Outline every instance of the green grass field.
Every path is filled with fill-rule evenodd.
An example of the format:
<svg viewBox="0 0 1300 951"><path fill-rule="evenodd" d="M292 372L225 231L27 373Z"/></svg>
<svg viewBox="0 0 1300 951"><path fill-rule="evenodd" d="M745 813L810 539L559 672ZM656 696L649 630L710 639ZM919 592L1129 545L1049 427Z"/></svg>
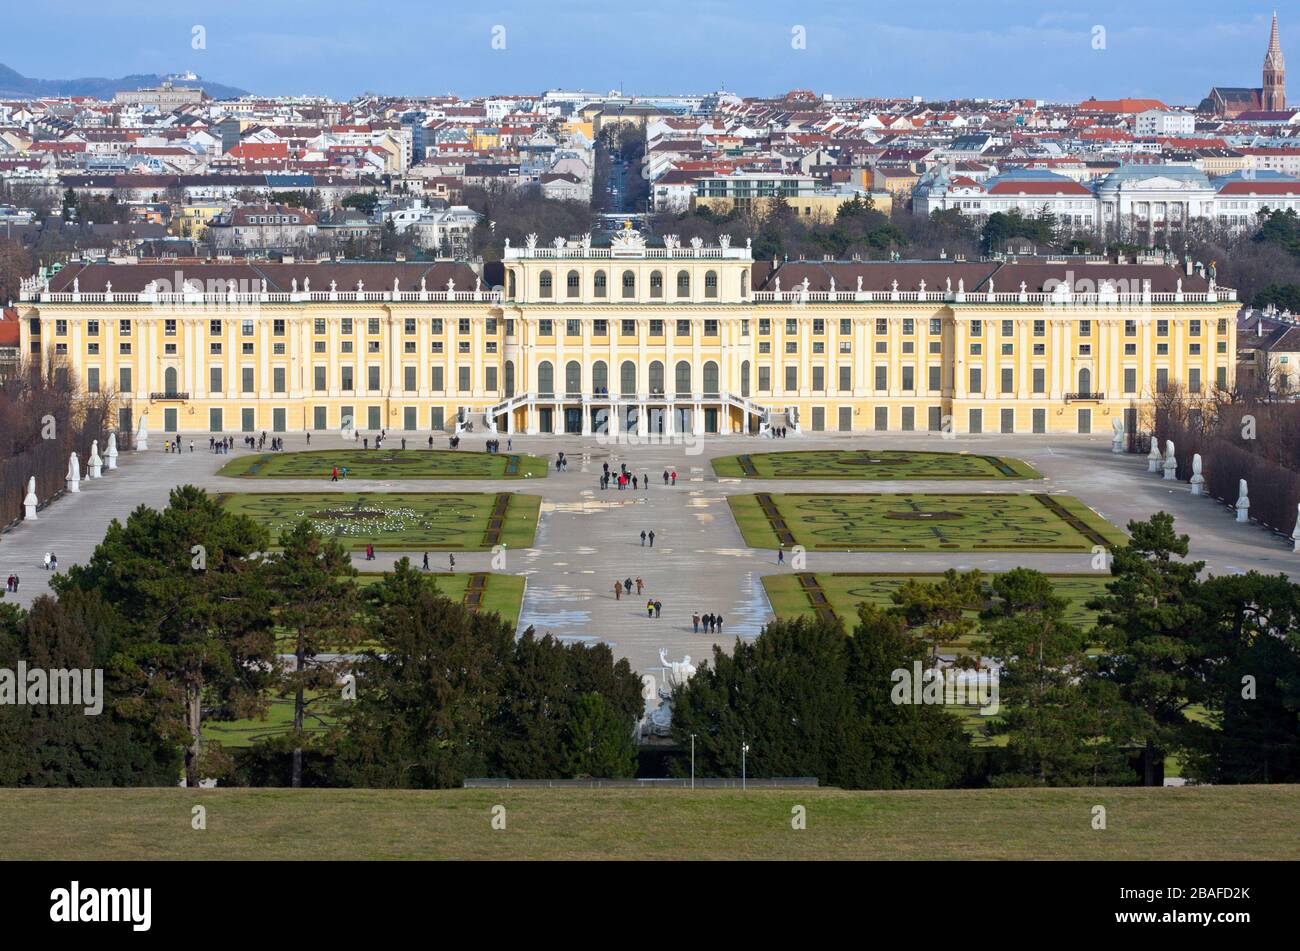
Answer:
<svg viewBox="0 0 1300 951"><path fill-rule="evenodd" d="M1124 534L1074 497L1041 494L919 493L903 494L761 494L728 496L732 512L748 546L766 549L799 545L808 550L856 551L1089 552L1097 545L1108 547L1124 543Z"/></svg>
<svg viewBox="0 0 1300 951"><path fill-rule="evenodd" d="M264 453L239 457L226 464L218 474L232 477L330 480L333 467L346 468L349 479L397 480L450 479L485 479L545 478L548 471L547 459L530 455L451 450L397 449L370 450L342 448L309 451Z"/></svg>
<svg viewBox="0 0 1300 951"><path fill-rule="evenodd" d="M438 791L239 789L0 789L0 857L16 860L327 860L331 859L804 860L968 860L1019 859L1294 860L1300 857L1300 786L1269 786L921 791L602 789L477 789ZM205 806L207 829L191 830L192 808ZM806 830L791 829L792 807L806 807ZM1105 806L1107 829L1092 829L1092 809ZM505 807L506 829L491 828L492 808Z"/></svg>
<svg viewBox="0 0 1300 951"><path fill-rule="evenodd" d="M786 479L934 480L1025 479L1042 478L1038 472L1021 460L961 452L940 452L860 449L856 450L823 450L757 453L720 457L712 461L717 476Z"/></svg>
<svg viewBox="0 0 1300 951"><path fill-rule="evenodd" d="M883 608L892 606L891 596L910 578L926 581L939 580L940 574L897 575L882 573L816 573L813 577L832 611L844 621L846 629L851 631L856 622L858 604L865 602ZM1049 576L1058 594L1068 601L1067 620L1086 629L1095 624L1095 613L1083 606L1089 599L1106 593L1105 587L1112 577L1107 573L1099 572L1095 574L1061 574ZM766 575L761 579L777 618L816 617L816 612L809 593L797 573ZM976 636L945 646L952 649L969 650L980 633L976 631ZM971 610L967 615L974 618L979 611Z"/></svg>
<svg viewBox="0 0 1300 951"><path fill-rule="evenodd" d="M478 602L478 611L485 613L496 613L513 625L517 626L525 588L526 580L524 576L488 572L484 574L485 587ZM464 602L474 574L470 572L447 573L434 571L425 576L434 579L439 593L454 600ZM358 584L363 586L375 583L383 577L382 573L362 572L357 577ZM417 558L412 560L418 569L420 562Z"/></svg>
<svg viewBox="0 0 1300 951"><path fill-rule="evenodd" d="M364 493L222 493L216 497L229 511L248 516L269 527L274 547L280 533L302 518L310 519L322 534L336 538L352 550L361 550L370 542L378 549L417 552L426 550L451 551L487 550L499 543L511 548L526 548L533 544L541 498L517 493ZM504 516L495 515L499 505L504 505Z"/></svg>

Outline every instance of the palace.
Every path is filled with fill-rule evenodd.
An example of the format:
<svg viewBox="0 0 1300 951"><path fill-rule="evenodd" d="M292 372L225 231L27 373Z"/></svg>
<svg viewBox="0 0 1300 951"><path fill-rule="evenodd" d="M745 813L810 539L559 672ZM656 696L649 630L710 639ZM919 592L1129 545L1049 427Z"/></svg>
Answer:
<svg viewBox="0 0 1300 951"><path fill-rule="evenodd" d="M19 304L22 353L45 363L66 360L86 391L117 394L122 430L143 416L153 432L202 433L363 429L598 434L757 433L772 425L799 431L1109 432L1116 417L1134 429L1139 408L1172 384L1196 393L1234 383L1237 294L1215 285L1213 269L1176 268L1159 258L1124 264L1084 257L917 261L754 261L748 246L682 244L671 234L655 247L627 228L604 248L588 239L506 248L503 261L486 263L221 260L74 264L24 283Z"/></svg>

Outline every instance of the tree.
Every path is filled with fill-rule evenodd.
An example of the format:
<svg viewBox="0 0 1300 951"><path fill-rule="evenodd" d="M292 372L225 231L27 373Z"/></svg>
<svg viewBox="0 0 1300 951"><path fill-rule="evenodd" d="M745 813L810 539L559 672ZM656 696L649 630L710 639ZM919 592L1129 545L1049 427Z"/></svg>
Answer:
<svg viewBox="0 0 1300 951"><path fill-rule="evenodd" d="M346 704L335 738L339 779L349 785L398 788L448 788L461 784L466 777L486 774L491 754L490 726L499 707L502 681L514 644L513 630L496 615L474 614L463 605L438 594L431 580L417 572L405 557L382 580L365 588L368 633L377 646L364 652L355 665L358 686L356 700Z"/></svg>
<svg viewBox="0 0 1300 951"><path fill-rule="evenodd" d="M1067 601L1057 596L1048 577L1032 569L1017 568L993 579L994 602L982 615L988 653L999 665L1000 717L988 726L989 735L1008 737L994 784L1059 786L1114 785L1128 781L1131 774L1122 741L1129 735L1124 716L1126 711L1114 684L1092 676L1095 666L1088 654L1088 637L1082 629L1066 620Z"/></svg>
<svg viewBox="0 0 1300 951"><path fill-rule="evenodd" d="M61 598L77 591L94 592L114 608L124 628L122 648L114 656L115 671L128 695L119 703L127 716L153 717L155 728L183 746L186 784L195 787L201 778L202 728L205 718L239 718L265 709L264 689L273 682L277 661L273 634L271 603L262 563L253 557L270 545L266 530L247 517L232 515L204 491L189 485L172 490L167 507L160 512L141 505L122 524L115 519L87 563L75 566L51 583Z"/></svg>
<svg viewBox="0 0 1300 951"><path fill-rule="evenodd" d="M984 597L981 573L977 569L963 574L949 568L939 580L931 583L910 577L891 597L894 605L891 611L902 619L911 631L929 646L931 660L936 659L941 645L952 645L967 638L975 631L976 622L969 612L976 611L982 606Z"/></svg>
<svg viewBox="0 0 1300 951"><path fill-rule="evenodd" d="M283 676L284 690L293 696L294 707L291 785L296 788L302 785L303 751L305 743L304 724L309 705L321 701L323 692L333 688L345 663L336 654L347 651L362 635L354 617L357 606L354 568L349 555L336 539L324 539L305 518L279 538L283 550L267 563L267 580L275 596L277 623L286 633L294 655L294 668ZM332 653L328 661L320 657L326 652Z"/></svg>
<svg viewBox="0 0 1300 951"><path fill-rule="evenodd" d="M626 777L636 775L637 749L630 726L625 716L609 705L600 693L590 692L578 695L571 709L565 731L565 772L572 777Z"/></svg>
<svg viewBox="0 0 1300 951"><path fill-rule="evenodd" d="M1092 600L1088 606L1099 612L1096 634L1106 650L1100 661L1100 674L1116 684L1124 701L1134 710L1132 739L1144 746L1144 785L1156 785L1155 764L1164 752L1176 747L1194 745L1195 735L1205 728L1186 717L1197 679L1204 675L1205 656L1197 633L1205 618L1197 598L1197 579L1204 562L1183 560L1188 552L1188 536L1175 534L1173 516L1159 511L1146 521L1128 523L1129 541L1114 551L1107 594Z"/></svg>

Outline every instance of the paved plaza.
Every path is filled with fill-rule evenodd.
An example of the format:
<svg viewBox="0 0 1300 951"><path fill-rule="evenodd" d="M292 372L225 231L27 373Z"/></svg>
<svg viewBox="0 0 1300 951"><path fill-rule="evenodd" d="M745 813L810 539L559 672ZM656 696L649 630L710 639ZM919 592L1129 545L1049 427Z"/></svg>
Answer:
<svg viewBox="0 0 1300 951"><path fill-rule="evenodd" d="M640 670L658 669L661 646L674 659L707 657L714 639L729 647L736 637L754 637L774 615L760 578L793 569L777 565L776 551L748 548L729 510L728 495L771 493L1044 493L1077 497L1118 527L1163 508L1176 516L1178 529L1191 535L1191 557L1204 560L1212 573L1289 572L1300 560L1288 541L1258 526L1237 524L1225 503L1191 496L1187 485L1148 474L1145 456L1111 454L1109 436L980 435L947 439L928 433L826 434L775 441L742 436L708 437L693 444L609 445L592 436L513 436L513 452L543 454L553 465L546 479L349 479L346 485L319 479L250 479L217 475L232 459L252 452L238 447L232 455L212 455L197 438L194 453L165 454L158 435L147 453L122 453L118 470L57 499L29 521L0 536L0 574L19 573L22 583L16 600L25 605L48 589L42 554L56 552L61 569L88 557L113 517L123 518L139 504L162 508L173 485L190 482L214 492L519 492L542 497L534 547L506 551L503 569L490 551L456 553L457 572L504 571L527 579L519 623L566 640L605 641ZM713 457L785 450L866 449L968 452L1021 459L1043 475L1043 479L967 481L889 480L887 490L878 482L718 477L711 464ZM1088 552L811 552L803 569L810 572L936 572L949 568L1000 571L1022 564L1052 573L1089 572L1094 557ZM648 490L600 490L599 477L604 463L651 476ZM722 614L722 635L693 634L691 612ZM358 569L382 571L404 554L383 550L372 563L353 553ZM614 580L643 578L646 593L615 600ZM465 434L460 452L483 450L484 435ZM448 553L430 551L431 569L447 571ZM662 617L646 618L646 598L662 601ZM306 449L304 436L284 435L288 451ZM555 472L552 461L560 450L570 459L567 472ZM679 474L675 488L662 485L665 467ZM653 548L641 544L641 530L656 532ZM321 449L329 436L316 435L310 448ZM428 434L409 434L415 446ZM423 552L409 552L417 565Z"/></svg>

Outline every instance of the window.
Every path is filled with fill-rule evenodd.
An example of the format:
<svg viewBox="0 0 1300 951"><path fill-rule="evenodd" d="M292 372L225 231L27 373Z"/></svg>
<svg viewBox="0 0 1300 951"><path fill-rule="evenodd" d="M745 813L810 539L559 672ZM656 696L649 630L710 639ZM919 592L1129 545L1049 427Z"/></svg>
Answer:
<svg viewBox="0 0 1300 951"><path fill-rule="evenodd" d="M1156 320L1156 335L1162 337L1168 336L1169 332L1169 321L1166 319Z"/></svg>
<svg viewBox="0 0 1300 951"><path fill-rule="evenodd" d="M884 391L888 389L888 367L883 365L877 365L874 369L874 387L876 391Z"/></svg>
<svg viewBox="0 0 1300 951"><path fill-rule="evenodd" d="M636 279L633 271L629 270L625 270L622 275L621 279L622 295L623 299L631 299L635 297L635 289Z"/></svg>
<svg viewBox="0 0 1300 951"><path fill-rule="evenodd" d="M548 361L543 361L538 365L537 372L537 384L539 393L546 396L550 396L554 394L554 373L552 364Z"/></svg>
<svg viewBox="0 0 1300 951"><path fill-rule="evenodd" d="M442 335L444 332L444 323L442 318L433 318L431 321L431 333L434 335ZM344 324L349 325L344 328L344 333L351 333L350 320L345 319Z"/></svg>
<svg viewBox="0 0 1300 951"><path fill-rule="evenodd" d="M982 393L983 388L982 381L982 369L977 367L973 367L969 369L969 375L968 379L969 385L968 389L970 394L974 395Z"/></svg>
<svg viewBox="0 0 1300 951"><path fill-rule="evenodd" d="M785 390L790 391L797 391L798 387L798 367L793 365L787 365L785 368Z"/></svg>
<svg viewBox="0 0 1300 951"><path fill-rule="evenodd" d="M664 321L661 319L653 319L649 321L648 335L651 337L664 337Z"/></svg>
<svg viewBox="0 0 1300 951"><path fill-rule="evenodd" d="M538 322L538 335L541 337L549 337L553 336L553 322L549 319L540 319Z"/></svg>
<svg viewBox="0 0 1300 951"><path fill-rule="evenodd" d="M676 364L675 371L675 392L682 395L690 394L692 391L692 369L690 363L686 361L680 361Z"/></svg>
<svg viewBox="0 0 1300 951"><path fill-rule="evenodd" d="M1201 370L1198 368L1189 368L1189 377L1188 388L1191 393L1200 393L1202 388Z"/></svg>
<svg viewBox="0 0 1300 951"><path fill-rule="evenodd" d="M100 369L93 367L87 369L87 391L90 393L96 393L100 392Z"/></svg>
<svg viewBox="0 0 1300 951"><path fill-rule="evenodd" d="M624 361L620 368L620 391L623 396L632 396L636 394L636 378L637 376L635 363L631 361Z"/></svg>
<svg viewBox="0 0 1300 951"><path fill-rule="evenodd" d="M852 336L852 319L840 319L839 324L839 334L842 336Z"/></svg>
<svg viewBox="0 0 1300 951"><path fill-rule="evenodd" d="M570 270L566 277L566 296L570 298L576 298L580 296L580 276L577 270Z"/></svg>
<svg viewBox="0 0 1300 951"><path fill-rule="evenodd" d="M927 387L929 391L936 392L940 392L942 388L942 366L934 365L927 368Z"/></svg>
<svg viewBox="0 0 1300 951"><path fill-rule="evenodd" d="M1045 337L1045 320L1037 319L1033 321L1032 330L1033 337Z"/></svg>
<svg viewBox="0 0 1300 951"><path fill-rule="evenodd" d="M313 391L320 392L327 390L327 382L326 377L328 368L325 366L315 366L313 369Z"/></svg>
<svg viewBox="0 0 1300 951"><path fill-rule="evenodd" d="M255 369L251 367L241 367L241 393L252 394L255 390Z"/></svg>
<svg viewBox="0 0 1300 951"><path fill-rule="evenodd" d="M676 279L677 295L680 298L690 297L690 277L688 271L682 270L677 273Z"/></svg>
<svg viewBox="0 0 1300 951"><path fill-rule="evenodd" d="M379 318L367 318L367 333L370 335L376 335L380 333L380 322ZM284 323L281 320L280 323Z"/></svg>
<svg viewBox="0 0 1300 951"><path fill-rule="evenodd" d="M458 390L463 393L471 391L471 368L467 366L458 367Z"/></svg>
<svg viewBox="0 0 1300 951"><path fill-rule="evenodd" d="M758 392L770 392L772 388L771 381L771 367L758 367Z"/></svg>
<svg viewBox="0 0 1300 951"><path fill-rule="evenodd" d="M1158 368L1156 371L1156 393L1164 393L1168 391L1168 368Z"/></svg>
<svg viewBox="0 0 1300 951"><path fill-rule="evenodd" d="M313 322L313 330L316 335L324 335L326 332L326 321L322 318L316 318ZM219 333L219 330L215 329L213 331L214 334ZM219 321L213 321L212 324L219 324ZM408 330L408 332L414 332L409 330Z"/></svg>
<svg viewBox="0 0 1300 951"><path fill-rule="evenodd" d="M635 320L628 319L624 319L620 321L621 327L620 332L622 336L629 337L635 337L637 334L637 325Z"/></svg>
<svg viewBox="0 0 1300 951"><path fill-rule="evenodd" d="M605 271L601 270L596 272L594 279L594 297L603 298L607 297L608 288L607 287L607 277Z"/></svg>
<svg viewBox="0 0 1300 951"><path fill-rule="evenodd" d="M929 321L929 333L932 335L938 335L942 333L942 322L940 318L931 318Z"/></svg>
<svg viewBox="0 0 1300 951"><path fill-rule="evenodd" d="M1008 367L1003 367L1000 371L1000 392L1004 394L1010 394L1014 393L1014 368Z"/></svg>
<svg viewBox="0 0 1300 951"><path fill-rule="evenodd" d="M825 392L825 371L824 367L816 366L812 370L812 389L816 392Z"/></svg>
<svg viewBox="0 0 1300 951"><path fill-rule="evenodd" d="M129 337L131 334L131 321L127 319L121 319L119 322L119 335L123 337Z"/></svg>
<svg viewBox="0 0 1300 951"><path fill-rule="evenodd" d="M676 336L680 338L689 338L691 335L691 322L688 320L677 320L675 332Z"/></svg>
<svg viewBox="0 0 1300 951"><path fill-rule="evenodd" d="M1091 320L1080 320L1079 325L1079 337L1087 337L1091 336Z"/></svg>
<svg viewBox="0 0 1300 951"><path fill-rule="evenodd" d="M662 272L656 270L651 273L650 280L650 297L653 299L661 299L663 296L663 277Z"/></svg>
<svg viewBox="0 0 1300 951"><path fill-rule="evenodd" d="M970 335L976 337L983 336L983 324L982 320L972 320L970 323Z"/></svg>
<svg viewBox="0 0 1300 951"><path fill-rule="evenodd" d="M553 280L552 273L548 270L541 272L539 279L539 297L546 299L552 298L553 294Z"/></svg>
<svg viewBox="0 0 1300 951"><path fill-rule="evenodd" d="M119 368L119 381L118 388L121 393L128 394L132 392L132 369L129 367Z"/></svg>
<svg viewBox="0 0 1300 951"><path fill-rule="evenodd" d="M850 392L852 388L852 368L849 366L840 366L838 369L838 390L841 392Z"/></svg>
<svg viewBox="0 0 1300 951"><path fill-rule="evenodd" d="M592 333L594 337L608 337L608 319L593 319L593 329Z"/></svg>
<svg viewBox="0 0 1300 951"><path fill-rule="evenodd" d="M367 367L367 387L370 392L378 392L381 388L381 368L377 365L371 365Z"/></svg>
<svg viewBox="0 0 1300 951"><path fill-rule="evenodd" d="M496 392L498 389L498 368L495 366L489 366L485 368L485 389L490 392Z"/></svg>
<svg viewBox="0 0 1300 951"><path fill-rule="evenodd" d="M164 319L164 336L176 336L177 332L177 321L174 319ZM60 321L56 321L56 333L66 333L66 322ZM58 330L58 324L63 323L63 330Z"/></svg>
<svg viewBox="0 0 1300 951"><path fill-rule="evenodd" d="M1014 321L1010 320L1002 320L1000 330L1001 336L1006 337L1014 336Z"/></svg>
<svg viewBox="0 0 1300 951"><path fill-rule="evenodd" d="M1123 385L1125 394L1132 394L1136 393L1137 387L1137 372L1136 368L1130 367L1125 367L1123 373Z"/></svg>
<svg viewBox="0 0 1300 951"><path fill-rule="evenodd" d="M1034 367L1032 370L1032 392L1035 394L1041 394L1046 391L1045 382L1045 368L1041 367Z"/></svg>
<svg viewBox="0 0 1300 951"><path fill-rule="evenodd" d="M785 322L785 334L788 336L798 336L799 333L798 320L793 318L787 318Z"/></svg>
<svg viewBox="0 0 1300 951"><path fill-rule="evenodd" d="M580 338L582 335L581 321L578 319L566 319L565 324L565 329L566 337L575 338Z"/></svg>
<svg viewBox="0 0 1300 951"><path fill-rule="evenodd" d="M888 335L888 320L885 318L877 318L875 321L875 335Z"/></svg>
<svg viewBox="0 0 1300 951"><path fill-rule="evenodd" d="M708 337L714 337L718 336L719 328L719 323L717 319L706 319L703 323L703 336Z"/></svg>
<svg viewBox="0 0 1300 951"><path fill-rule="evenodd" d="M439 366L431 367L431 390L435 392L443 392L445 389L445 378L444 367Z"/></svg>
<svg viewBox="0 0 1300 951"><path fill-rule="evenodd" d="M904 366L902 369L902 390L910 392L915 390L915 368L911 366Z"/></svg>
<svg viewBox="0 0 1300 951"><path fill-rule="evenodd" d="M418 389L417 382L417 367L413 365L407 365L403 367L403 388L405 392L414 392Z"/></svg>
<svg viewBox="0 0 1300 951"><path fill-rule="evenodd" d="M223 389L223 385L222 367L210 367L209 374L209 390L213 393L221 393Z"/></svg>
<svg viewBox="0 0 1300 951"><path fill-rule="evenodd" d="M718 295L718 277L717 272L710 270L705 274L705 298L716 298Z"/></svg>

